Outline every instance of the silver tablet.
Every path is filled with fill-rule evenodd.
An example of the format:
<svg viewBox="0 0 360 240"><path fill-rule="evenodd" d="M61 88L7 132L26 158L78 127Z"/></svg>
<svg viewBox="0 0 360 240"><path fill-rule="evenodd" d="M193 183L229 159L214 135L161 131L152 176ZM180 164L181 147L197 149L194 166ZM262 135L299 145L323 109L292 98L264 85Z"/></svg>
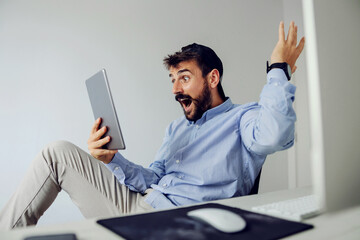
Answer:
<svg viewBox="0 0 360 240"><path fill-rule="evenodd" d="M107 126L108 130L103 137L107 136L111 136L111 141L107 144L103 146L103 148L110 149L125 149L125 144L118 119L110 90L109 84L107 78L105 69L103 69L85 81L92 108L95 119L102 118L101 124L99 128L103 126Z"/></svg>

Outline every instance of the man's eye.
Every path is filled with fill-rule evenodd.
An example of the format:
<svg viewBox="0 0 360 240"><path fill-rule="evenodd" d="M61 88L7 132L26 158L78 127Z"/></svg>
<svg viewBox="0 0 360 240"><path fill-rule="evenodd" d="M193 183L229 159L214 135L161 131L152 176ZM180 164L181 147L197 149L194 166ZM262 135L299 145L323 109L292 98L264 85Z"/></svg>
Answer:
<svg viewBox="0 0 360 240"><path fill-rule="evenodd" d="M188 81L190 78L187 76L185 76L183 77L184 81Z"/></svg>

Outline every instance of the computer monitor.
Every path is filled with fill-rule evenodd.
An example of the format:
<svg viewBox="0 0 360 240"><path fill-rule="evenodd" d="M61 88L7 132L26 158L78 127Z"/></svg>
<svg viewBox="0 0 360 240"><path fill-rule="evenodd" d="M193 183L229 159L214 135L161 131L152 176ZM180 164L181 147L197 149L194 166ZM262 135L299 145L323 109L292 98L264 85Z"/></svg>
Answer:
<svg viewBox="0 0 360 240"><path fill-rule="evenodd" d="M319 197L321 205L328 211L334 211L360 204L360 77L360 1L356 0L339 1L335 0L303 0L304 25L306 40L306 56L308 77L311 142L311 156L314 194Z"/></svg>

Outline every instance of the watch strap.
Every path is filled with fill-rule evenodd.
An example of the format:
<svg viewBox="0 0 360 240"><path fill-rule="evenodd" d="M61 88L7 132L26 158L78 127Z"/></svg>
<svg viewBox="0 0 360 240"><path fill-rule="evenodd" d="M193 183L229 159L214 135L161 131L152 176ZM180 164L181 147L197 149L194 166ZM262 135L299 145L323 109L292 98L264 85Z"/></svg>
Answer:
<svg viewBox="0 0 360 240"><path fill-rule="evenodd" d="M269 66L269 61L267 61L266 70L267 73L271 70L275 68L278 68L283 70L289 82L291 78L288 72L287 66L289 65L285 62L279 63L274 63Z"/></svg>

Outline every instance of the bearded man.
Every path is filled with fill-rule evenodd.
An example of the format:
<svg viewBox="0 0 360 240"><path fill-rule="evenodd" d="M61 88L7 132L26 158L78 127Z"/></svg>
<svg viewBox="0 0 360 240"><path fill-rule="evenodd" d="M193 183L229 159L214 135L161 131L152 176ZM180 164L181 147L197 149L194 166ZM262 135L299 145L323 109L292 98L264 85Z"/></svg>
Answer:
<svg viewBox="0 0 360 240"><path fill-rule="evenodd" d="M247 195L250 193L267 155L291 147L294 142L294 125L296 117L292 106L296 87L289 82L291 75L296 69L295 62L304 48L304 37L297 46L297 26L291 21L287 40L284 33L284 23L279 24L279 40L271 56L271 64L267 69L267 82L262 91L259 102L239 105L232 103L231 99L225 96L221 83L223 72L222 62L212 49L195 43L184 47L178 52L165 58L164 63L170 73L169 76L173 85L172 91L183 109L184 116L172 122L167 128L163 143L158 152L153 163L147 168L132 163L115 150L108 150L101 147L111 141L110 137L101 138L107 131L106 125L99 129L101 118L95 121L88 142L89 154L69 142L61 141L50 144L42 150L33 162L27 175L0 215L0 227L6 229L36 224L38 220L55 199L60 190L66 191L85 217L107 217L194 204L201 202Z"/></svg>

